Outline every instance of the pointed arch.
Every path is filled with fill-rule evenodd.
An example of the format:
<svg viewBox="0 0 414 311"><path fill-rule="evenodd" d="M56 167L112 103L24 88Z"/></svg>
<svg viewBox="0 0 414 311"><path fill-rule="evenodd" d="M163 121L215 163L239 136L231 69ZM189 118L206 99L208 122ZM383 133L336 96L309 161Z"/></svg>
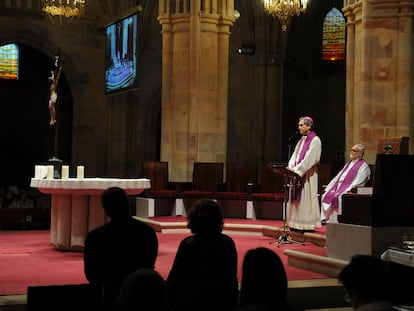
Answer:
<svg viewBox="0 0 414 311"><path fill-rule="evenodd" d="M324 19L323 25L322 48L322 61L329 62L343 62L345 59L345 19L341 11L334 7L327 13Z"/></svg>

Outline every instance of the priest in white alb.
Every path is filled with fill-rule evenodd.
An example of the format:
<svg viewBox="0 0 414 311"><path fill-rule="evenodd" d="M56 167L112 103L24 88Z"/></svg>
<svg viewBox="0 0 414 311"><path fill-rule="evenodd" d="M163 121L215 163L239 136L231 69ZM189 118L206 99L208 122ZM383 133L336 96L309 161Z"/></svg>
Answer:
<svg viewBox="0 0 414 311"><path fill-rule="evenodd" d="M355 144L350 151L350 161L346 163L342 170L332 179L326 187L321 199L321 221L328 223L338 223L338 215L342 215L342 194L349 192L353 188L359 186L364 186L370 178L371 172L368 164L363 158L365 146L361 144Z"/></svg>

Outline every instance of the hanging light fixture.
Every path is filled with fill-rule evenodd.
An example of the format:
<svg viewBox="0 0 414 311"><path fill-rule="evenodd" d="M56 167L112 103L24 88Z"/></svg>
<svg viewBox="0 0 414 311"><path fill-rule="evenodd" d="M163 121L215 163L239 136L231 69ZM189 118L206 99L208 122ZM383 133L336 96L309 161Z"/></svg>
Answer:
<svg viewBox="0 0 414 311"><path fill-rule="evenodd" d="M85 0L43 0L43 5L42 9L49 17L54 23L59 25L62 27L67 24L71 22L74 18L78 17L84 13L84 8Z"/></svg>
<svg viewBox="0 0 414 311"><path fill-rule="evenodd" d="M265 12L272 16L276 16L279 20L281 24L282 31L286 31L290 20L294 15L298 16L299 15L306 10L308 0L264 0L264 6Z"/></svg>

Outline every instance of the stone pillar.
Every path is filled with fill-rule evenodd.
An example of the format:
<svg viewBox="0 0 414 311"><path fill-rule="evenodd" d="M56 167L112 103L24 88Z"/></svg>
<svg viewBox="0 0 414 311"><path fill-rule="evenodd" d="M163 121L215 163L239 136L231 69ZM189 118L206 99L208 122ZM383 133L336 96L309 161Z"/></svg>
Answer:
<svg viewBox="0 0 414 311"><path fill-rule="evenodd" d="M347 90L346 107L346 150L350 149L353 144L360 142L366 145L365 157L370 164L375 162L378 139L382 137L403 136L410 136L410 153L414 152L413 126L414 114L414 93L411 86L414 82L413 42L414 38L412 21L414 2L402 0L346 0L343 11L347 19L347 75L346 86Z"/></svg>
<svg viewBox="0 0 414 311"><path fill-rule="evenodd" d="M161 160L169 162L170 172L170 179L176 181L190 181L192 176L193 163L197 161L204 162L226 162L228 79L228 64L230 28L236 20L234 13L234 0L194 0L190 1L178 0L160 0L158 20L162 26L163 46L163 57L162 64L163 70L161 130Z"/></svg>

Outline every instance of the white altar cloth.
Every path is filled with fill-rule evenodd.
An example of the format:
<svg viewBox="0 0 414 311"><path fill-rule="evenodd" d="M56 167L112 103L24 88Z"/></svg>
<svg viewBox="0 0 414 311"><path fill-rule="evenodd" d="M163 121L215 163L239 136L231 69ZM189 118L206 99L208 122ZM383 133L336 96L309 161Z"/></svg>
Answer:
<svg viewBox="0 0 414 311"><path fill-rule="evenodd" d="M39 179L31 178L31 187L37 188L42 192L51 194L54 193L62 193L67 192L72 193L74 189L78 193L84 192L88 194L94 193L100 194L107 188L115 186L122 188L129 194L139 194L145 189L150 188L150 180L145 178L137 179L100 178L89 178L79 179L75 178L61 179Z"/></svg>
<svg viewBox="0 0 414 311"><path fill-rule="evenodd" d="M140 193L145 189L150 188L150 179L139 179L97 178L89 178L79 179L75 178L63 179L42 179L32 178L30 185L43 193L51 194L51 242L58 250L73 251L82 251L84 246L84 241L88 232L97 227L105 224L107 220L100 201L100 197L103 191L110 187L116 186L124 189L130 195L136 195Z"/></svg>

